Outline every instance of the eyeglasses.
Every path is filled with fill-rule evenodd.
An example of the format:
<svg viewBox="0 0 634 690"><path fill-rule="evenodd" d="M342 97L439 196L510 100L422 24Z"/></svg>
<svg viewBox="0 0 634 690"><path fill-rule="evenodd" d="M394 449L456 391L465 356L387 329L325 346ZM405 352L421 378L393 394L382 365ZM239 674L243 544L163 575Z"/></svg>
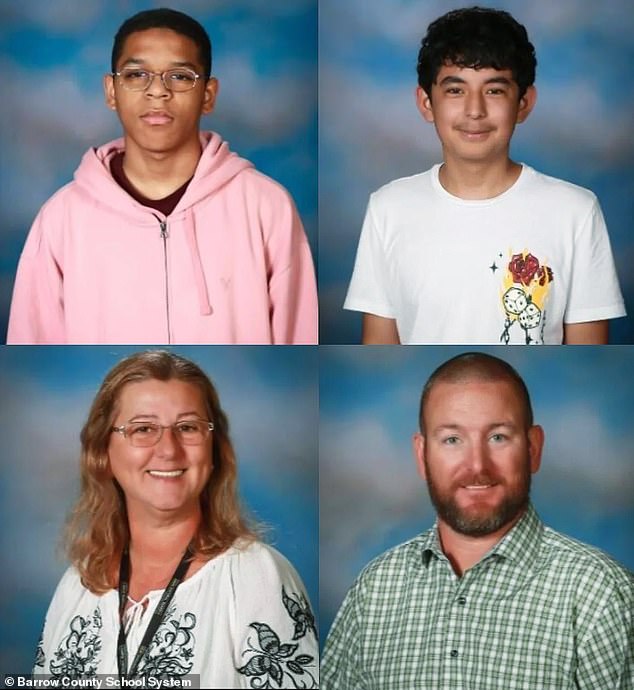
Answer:
<svg viewBox="0 0 634 690"><path fill-rule="evenodd" d="M202 420L183 420L167 426L145 421L135 422L120 426L111 428L111 432L121 433L133 447L151 447L157 444L161 440L164 429L170 428L177 441L184 445L200 445L205 441L209 434L214 428L214 423Z"/></svg>
<svg viewBox="0 0 634 690"><path fill-rule="evenodd" d="M118 77L121 84L125 89L132 91L145 91L153 81L154 77L159 76L165 88L170 91L175 92L185 92L193 89L201 75L197 74L192 70L185 68L179 68L167 70L161 73L153 72L145 69L133 68L128 68L118 72L113 72L112 75Z"/></svg>

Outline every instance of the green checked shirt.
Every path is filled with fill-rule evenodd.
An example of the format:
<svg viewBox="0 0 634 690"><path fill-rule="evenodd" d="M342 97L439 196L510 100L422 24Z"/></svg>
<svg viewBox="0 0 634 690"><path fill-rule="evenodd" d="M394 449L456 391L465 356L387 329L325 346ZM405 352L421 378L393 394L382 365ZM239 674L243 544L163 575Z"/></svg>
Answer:
<svg viewBox="0 0 634 690"><path fill-rule="evenodd" d="M326 641L321 673L321 690L416 690L633 690L634 686L634 575L603 553L545 527L531 506L509 533L459 579L441 549L436 527L378 557L365 568L347 595Z"/></svg>

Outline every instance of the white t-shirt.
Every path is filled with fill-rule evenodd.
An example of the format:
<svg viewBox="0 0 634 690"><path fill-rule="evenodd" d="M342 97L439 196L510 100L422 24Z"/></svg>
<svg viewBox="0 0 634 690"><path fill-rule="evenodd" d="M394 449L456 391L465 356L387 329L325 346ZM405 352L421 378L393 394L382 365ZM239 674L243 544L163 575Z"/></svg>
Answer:
<svg viewBox="0 0 634 690"><path fill-rule="evenodd" d="M440 164L429 171L391 182L371 195L363 227L354 269L344 308L395 319L402 344L562 344L564 324L608 319L626 315L605 224L596 196L587 189L541 174L524 164L515 184L499 196L484 200L463 200L445 191L438 178Z"/></svg>
<svg viewBox="0 0 634 690"><path fill-rule="evenodd" d="M247 545L235 546L207 563L178 587L161 624L138 668L138 675L146 677L165 675L173 677L200 673L200 687L221 688L282 687L318 687L318 654L315 621L301 580L287 560L271 547L256 542ZM49 608L33 672L75 678L104 674L117 675L118 591L112 590L103 595L95 595L82 586L76 569L70 567L61 579ZM132 662L149 621L162 595L162 591L149 592L145 612L141 602L126 611L128 663Z"/></svg>

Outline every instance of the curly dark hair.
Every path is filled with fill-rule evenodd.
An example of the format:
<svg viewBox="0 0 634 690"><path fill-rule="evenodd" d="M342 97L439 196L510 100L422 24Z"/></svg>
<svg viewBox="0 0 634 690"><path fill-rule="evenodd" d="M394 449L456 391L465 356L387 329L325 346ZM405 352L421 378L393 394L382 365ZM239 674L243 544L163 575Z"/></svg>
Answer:
<svg viewBox="0 0 634 690"><path fill-rule="evenodd" d="M450 64L474 69L489 68L500 70L510 69L519 88L519 98L523 97L528 87L534 83L536 66L535 48L528 38L526 28L505 11L476 6L452 11L440 17L429 25L426 36L422 40L417 63L418 85L431 97L431 84L435 83L442 65Z"/></svg>

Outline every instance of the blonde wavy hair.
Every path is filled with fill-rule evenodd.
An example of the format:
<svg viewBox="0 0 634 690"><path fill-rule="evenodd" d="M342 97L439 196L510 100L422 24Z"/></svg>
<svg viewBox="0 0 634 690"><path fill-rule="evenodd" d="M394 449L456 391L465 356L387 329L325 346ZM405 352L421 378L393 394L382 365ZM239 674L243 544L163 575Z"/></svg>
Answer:
<svg viewBox="0 0 634 690"><path fill-rule="evenodd" d="M207 560L225 551L239 538L253 539L256 535L242 514L236 491L237 477L236 458L229 435L229 425L213 384L199 366L187 359L166 351L145 351L125 358L107 374L94 400L81 434L82 451L80 460L81 480L80 496L68 520L65 533L65 547L69 560L78 569L83 585L96 594L103 594L117 585L114 564L118 563L129 536L128 522L124 494L111 472L108 457L108 448L121 390L129 383L155 379L166 381L173 379L194 384L202 393L210 420L214 422L212 441L213 472L200 497L202 520L193 541L194 555Z"/></svg>

